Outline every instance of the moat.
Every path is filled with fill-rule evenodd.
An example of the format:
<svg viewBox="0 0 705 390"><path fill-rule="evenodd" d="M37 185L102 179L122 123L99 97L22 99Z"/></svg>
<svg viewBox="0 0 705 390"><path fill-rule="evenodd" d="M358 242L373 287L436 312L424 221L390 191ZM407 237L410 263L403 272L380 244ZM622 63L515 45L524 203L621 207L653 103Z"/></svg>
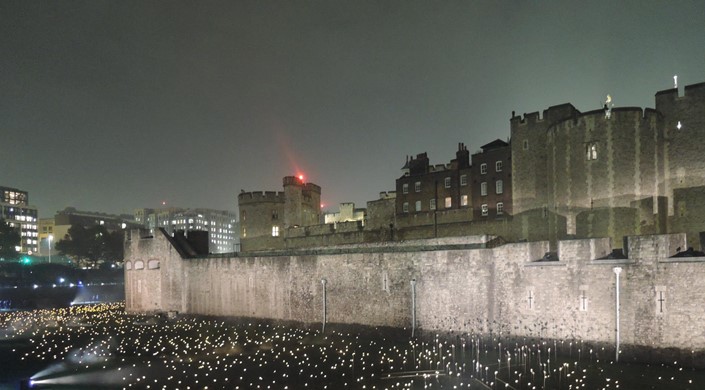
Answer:
<svg viewBox="0 0 705 390"><path fill-rule="evenodd" d="M78 389L207 389L394 389L398 388L545 389L699 389L705 387L705 370L692 370L686 361L654 365L614 362L614 351L577 340L510 339L503 337L473 334L425 334L412 338L409 329L378 328L328 325L322 334L319 326L304 327L288 324L196 317L167 318L163 316L125 314L123 303L83 305L54 309L0 313L0 388Z"/></svg>

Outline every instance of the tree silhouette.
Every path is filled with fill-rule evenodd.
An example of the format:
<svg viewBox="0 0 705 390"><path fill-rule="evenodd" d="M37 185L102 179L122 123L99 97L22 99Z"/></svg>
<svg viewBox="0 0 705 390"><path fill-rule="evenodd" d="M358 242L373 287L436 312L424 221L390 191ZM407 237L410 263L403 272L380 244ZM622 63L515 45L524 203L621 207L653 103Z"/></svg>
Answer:
<svg viewBox="0 0 705 390"><path fill-rule="evenodd" d="M88 264L95 268L99 262L108 262L121 261L123 258L123 231L109 232L105 227L100 225L87 228L81 225L73 224L69 230L67 236L63 239L57 242L56 249L62 254L70 257L80 266Z"/></svg>
<svg viewBox="0 0 705 390"><path fill-rule="evenodd" d="M10 226L4 219L0 219L0 258L7 260L13 260L19 258L19 253L15 248L20 245L21 238L20 233L17 229Z"/></svg>

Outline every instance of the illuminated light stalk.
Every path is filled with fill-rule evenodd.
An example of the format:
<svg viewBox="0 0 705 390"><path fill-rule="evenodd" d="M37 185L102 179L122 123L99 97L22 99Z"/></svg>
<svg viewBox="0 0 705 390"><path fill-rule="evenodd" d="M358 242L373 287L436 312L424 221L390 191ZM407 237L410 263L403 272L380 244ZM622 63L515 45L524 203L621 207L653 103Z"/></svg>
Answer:
<svg viewBox="0 0 705 390"><path fill-rule="evenodd" d="M616 314L615 319L615 342L616 346L615 357L615 362L619 362L620 337L620 274L623 268L619 267L614 267L613 270L616 276L616 284L615 307Z"/></svg>
<svg viewBox="0 0 705 390"><path fill-rule="evenodd" d="M50 234L47 238L48 240L48 252L49 250L48 258L50 264L51 262L51 255L52 249L51 244L53 237L54 236Z"/></svg>
<svg viewBox="0 0 705 390"><path fill-rule="evenodd" d="M327 304L326 287L326 283L327 283L326 279L321 279L322 287L322 304L323 302L322 309L322 333L326 332L325 331L326 324L327 320Z"/></svg>
<svg viewBox="0 0 705 390"><path fill-rule="evenodd" d="M416 319L416 290L415 292L416 280L412 279L410 283L411 283L412 305L411 311L412 319L412 337L416 336L415 335Z"/></svg>

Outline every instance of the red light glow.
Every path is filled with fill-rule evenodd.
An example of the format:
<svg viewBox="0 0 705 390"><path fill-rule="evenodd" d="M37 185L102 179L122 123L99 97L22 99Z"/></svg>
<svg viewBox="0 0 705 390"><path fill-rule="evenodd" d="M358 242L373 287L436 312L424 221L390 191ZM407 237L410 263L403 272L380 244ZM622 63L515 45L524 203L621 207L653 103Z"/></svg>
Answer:
<svg viewBox="0 0 705 390"><path fill-rule="evenodd" d="M298 177L300 181L301 179L302 183L304 179L304 175L299 175Z"/></svg>

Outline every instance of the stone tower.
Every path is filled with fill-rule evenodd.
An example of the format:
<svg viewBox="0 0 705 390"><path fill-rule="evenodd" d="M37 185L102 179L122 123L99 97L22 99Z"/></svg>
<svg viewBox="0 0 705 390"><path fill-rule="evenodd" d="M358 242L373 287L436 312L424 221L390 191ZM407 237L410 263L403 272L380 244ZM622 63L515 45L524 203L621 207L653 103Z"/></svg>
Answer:
<svg viewBox="0 0 705 390"><path fill-rule="evenodd" d="M321 193L321 189L318 185L311 183L305 183L302 178L293 176L285 176L283 180L285 202L284 217L284 228L315 225L321 223L320 197Z"/></svg>

